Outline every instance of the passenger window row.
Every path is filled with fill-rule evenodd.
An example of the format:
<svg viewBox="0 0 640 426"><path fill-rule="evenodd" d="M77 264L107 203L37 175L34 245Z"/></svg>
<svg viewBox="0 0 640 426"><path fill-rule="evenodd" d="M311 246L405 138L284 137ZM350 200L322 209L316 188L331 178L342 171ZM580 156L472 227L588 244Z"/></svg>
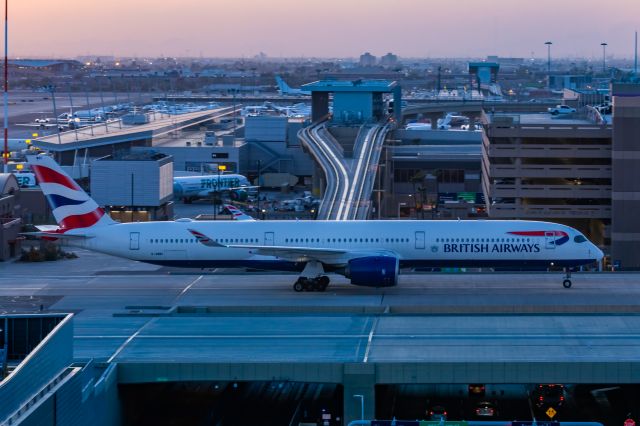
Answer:
<svg viewBox="0 0 640 426"><path fill-rule="evenodd" d="M152 244L173 243L194 243L198 242L194 239L189 239L167 238L162 239L151 239L148 241ZM214 239L215 242L224 243L257 243L259 239L252 239L254 238L248 239L246 238L242 239L234 238L236 239L228 238L223 239Z"/></svg>
<svg viewBox="0 0 640 426"><path fill-rule="evenodd" d="M490 242L494 243L503 242L529 242L532 240L529 238L436 238L436 242L454 242L479 243Z"/></svg>
<svg viewBox="0 0 640 426"><path fill-rule="evenodd" d="M196 239L192 239L164 238L159 238L161 239L151 239L148 241L152 244L177 243L196 243Z"/></svg>
<svg viewBox="0 0 640 426"><path fill-rule="evenodd" d="M321 242L330 243L378 243L382 240L379 238L329 238ZM320 243L322 239L318 238L285 238L285 243ZM409 242L409 238L386 238L384 242L391 243L403 243Z"/></svg>

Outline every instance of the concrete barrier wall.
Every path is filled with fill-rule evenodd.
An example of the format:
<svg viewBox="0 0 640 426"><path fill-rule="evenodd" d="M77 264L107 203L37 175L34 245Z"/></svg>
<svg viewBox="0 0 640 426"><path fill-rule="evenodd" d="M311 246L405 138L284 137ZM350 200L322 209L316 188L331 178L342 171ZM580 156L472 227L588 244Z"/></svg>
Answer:
<svg viewBox="0 0 640 426"><path fill-rule="evenodd" d="M12 414L19 409L37 393L70 365L73 361L73 330L72 315L67 315L40 343L0 385L0 423L4 421ZM34 316L24 315L25 320ZM20 316L13 316L13 318L20 318Z"/></svg>

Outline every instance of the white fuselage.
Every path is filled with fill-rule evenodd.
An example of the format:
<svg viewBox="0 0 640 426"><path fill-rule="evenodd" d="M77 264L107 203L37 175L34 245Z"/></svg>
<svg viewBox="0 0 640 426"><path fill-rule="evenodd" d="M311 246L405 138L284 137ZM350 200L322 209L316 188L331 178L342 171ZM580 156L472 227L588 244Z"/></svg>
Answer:
<svg viewBox="0 0 640 426"><path fill-rule="evenodd" d="M116 224L68 232L88 235L92 238L70 242L97 251L150 263L192 267L237 267L274 264L276 269L285 262L296 263L308 260L305 255L295 254L296 250L303 253L305 248L337 250L341 253L327 253L315 256L315 260L337 268L356 258L378 255L398 257L401 267L426 266L460 266L477 267L508 266L515 267L538 266L574 266L593 262L602 258L602 252L573 228L548 222L520 221L243 221L197 221L182 219L178 221ZM259 247L292 248L292 253L275 256L259 255ZM223 247L212 247L199 243L190 233L189 229L199 231Z"/></svg>
<svg viewBox="0 0 640 426"><path fill-rule="evenodd" d="M223 175L207 175L178 177L174 177L173 181L174 185L174 193L176 197L190 198L205 197L209 196L215 192L238 190L244 186L248 186L251 184L245 176L237 174L227 174Z"/></svg>

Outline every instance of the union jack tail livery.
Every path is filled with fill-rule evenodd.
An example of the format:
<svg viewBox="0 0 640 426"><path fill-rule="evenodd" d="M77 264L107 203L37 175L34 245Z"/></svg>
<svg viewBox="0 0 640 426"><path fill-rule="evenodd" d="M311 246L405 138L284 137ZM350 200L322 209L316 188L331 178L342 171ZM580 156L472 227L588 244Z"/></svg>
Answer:
<svg viewBox="0 0 640 426"><path fill-rule="evenodd" d="M43 155L27 156L27 160L38 181L40 186L50 205L54 216L59 226L58 232L63 233L75 229L83 229L115 223L81 187L63 171L59 165L50 157Z"/></svg>
<svg viewBox="0 0 640 426"><path fill-rule="evenodd" d="M234 206L229 204L225 204L224 206L231 214L234 220L241 221L253 221L256 220L252 217L246 214Z"/></svg>

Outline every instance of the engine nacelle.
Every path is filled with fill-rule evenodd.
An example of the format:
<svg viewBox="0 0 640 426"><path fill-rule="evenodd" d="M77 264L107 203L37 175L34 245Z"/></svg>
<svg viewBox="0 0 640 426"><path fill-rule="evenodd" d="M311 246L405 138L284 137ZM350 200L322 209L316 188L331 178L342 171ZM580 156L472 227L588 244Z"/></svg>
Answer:
<svg viewBox="0 0 640 426"><path fill-rule="evenodd" d="M349 261L345 272L345 276L351 279L351 284L362 286L377 287L389 287L397 285L399 268L399 262L398 258L390 256L371 256L369 257L357 258Z"/></svg>

